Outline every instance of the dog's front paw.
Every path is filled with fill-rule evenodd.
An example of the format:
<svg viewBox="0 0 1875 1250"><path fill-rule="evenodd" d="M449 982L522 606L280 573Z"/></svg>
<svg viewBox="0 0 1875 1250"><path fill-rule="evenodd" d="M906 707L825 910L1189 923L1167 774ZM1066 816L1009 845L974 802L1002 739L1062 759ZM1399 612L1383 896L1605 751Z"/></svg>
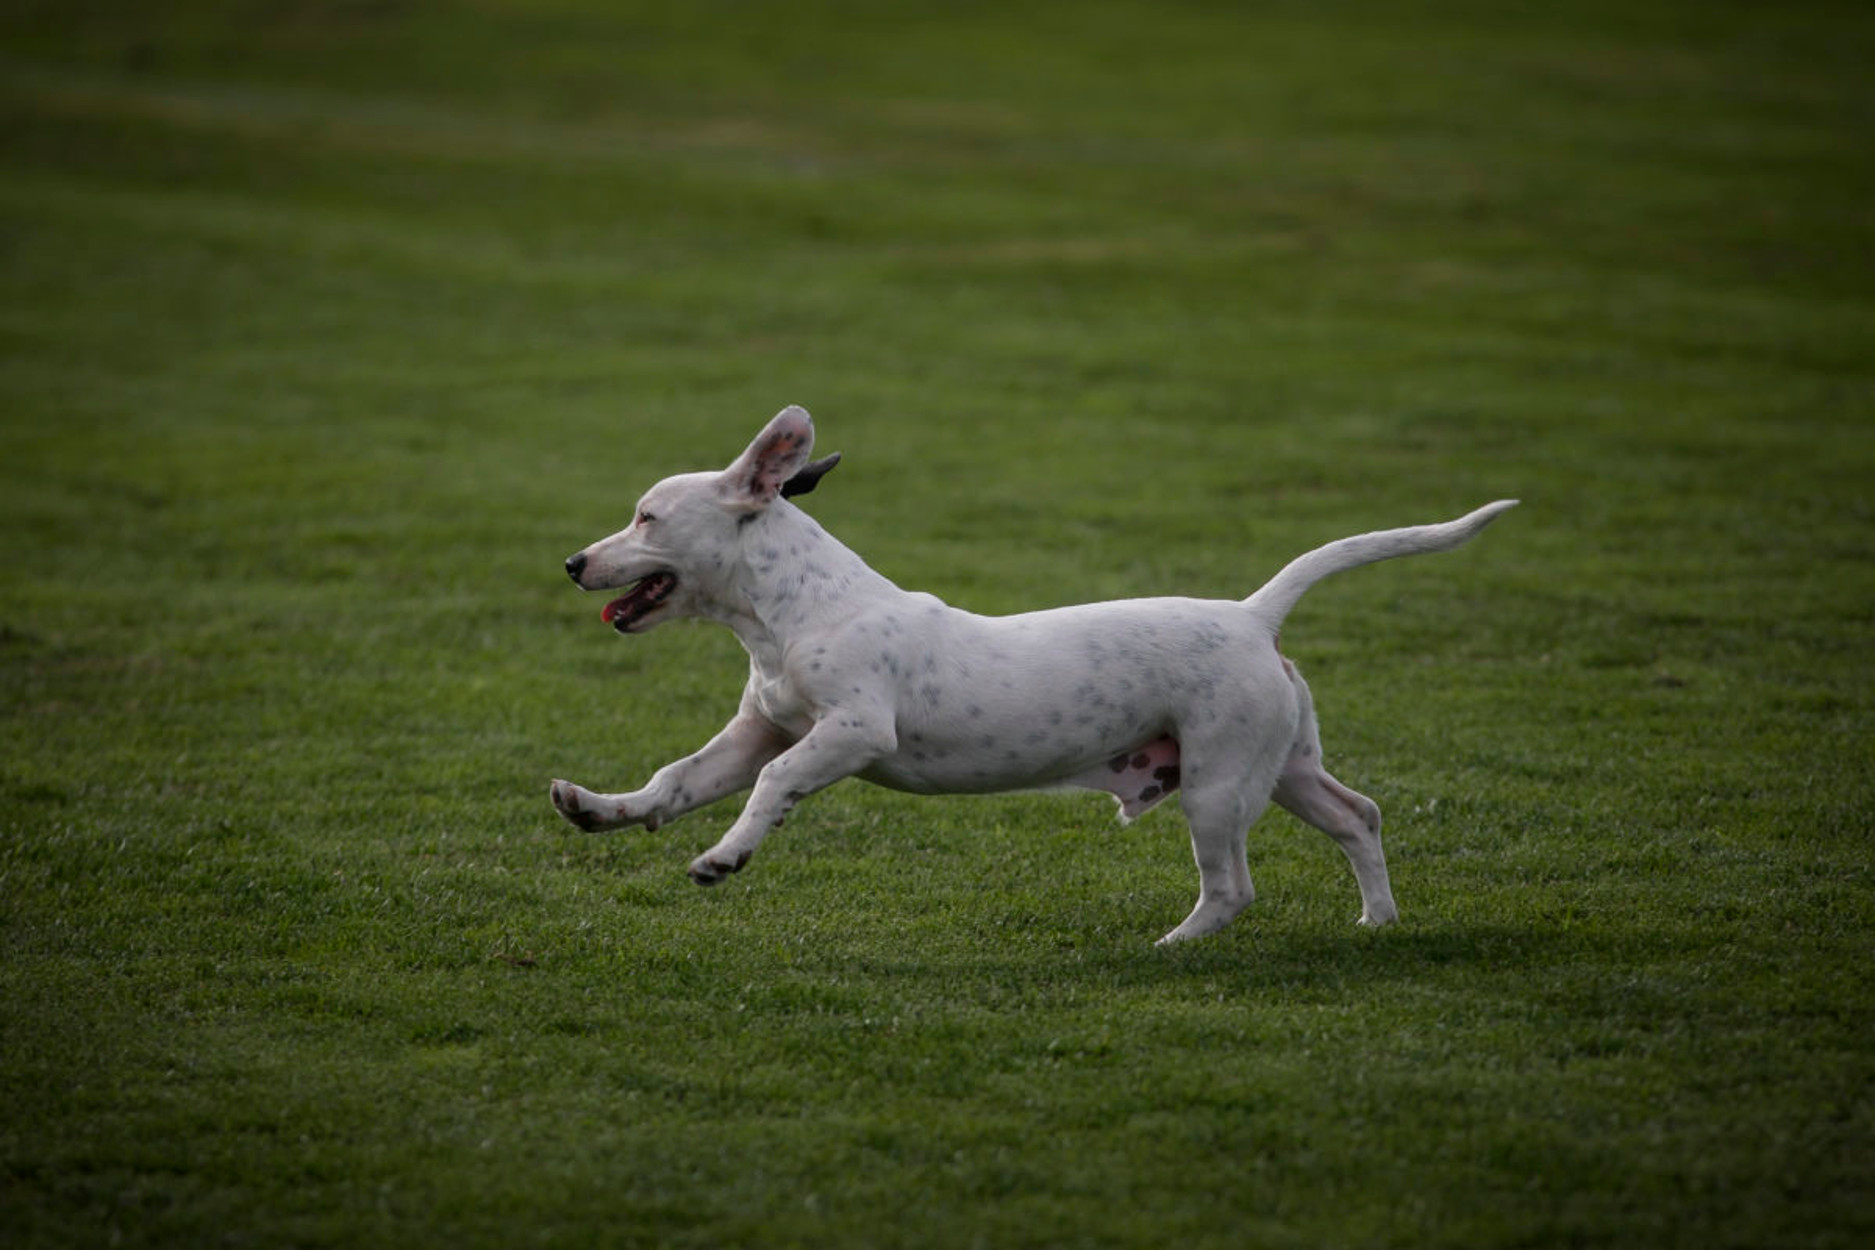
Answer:
<svg viewBox="0 0 1875 1250"><path fill-rule="evenodd" d="M693 861L688 870L688 875L699 886L710 886L718 883L729 875L739 871L748 863L752 856L752 850L743 850L736 854L732 862L718 857L714 850Z"/></svg>
<svg viewBox="0 0 1875 1250"><path fill-rule="evenodd" d="M569 823L586 832L596 832L607 828L609 823L600 812L598 797L583 788L566 781L556 779L550 787L550 798L555 808Z"/></svg>

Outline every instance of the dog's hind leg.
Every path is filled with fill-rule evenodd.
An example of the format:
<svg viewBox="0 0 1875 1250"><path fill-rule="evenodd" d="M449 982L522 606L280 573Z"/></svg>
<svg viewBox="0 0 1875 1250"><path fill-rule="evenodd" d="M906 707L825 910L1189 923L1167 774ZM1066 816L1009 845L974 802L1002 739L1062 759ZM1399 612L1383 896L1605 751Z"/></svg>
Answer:
<svg viewBox="0 0 1875 1250"><path fill-rule="evenodd" d="M1360 924L1382 926L1398 919L1381 840L1381 816L1378 806L1369 798L1340 783L1323 768L1319 729L1308 688L1292 664L1284 663L1299 697L1300 722L1287 760L1272 797L1281 806L1333 838L1347 856L1359 884L1363 905Z"/></svg>
<svg viewBox="0 0 1875 1250"><path fill-rule="evenodd" d="M1247 863L1247 832L1267 803L1267 797L1256 797L1240 778L1231 777L1209 785L1200 780L1189 781L1180 800L1190 828L1193 853L1200 875L1200 897L1185 920L1159 940L1162 945L1203 936L1224 927L1255 899ZM1187 769L1188 779L1195 770Z"/></svg>
<svg viewBox="0 0 1875 1250"><path fill-rule="evenodd" d="M1235 718L1215 718L1208 731L1180 731L1182 806L1190 830L1193 852L1200 874L1200 897L1188 917L1159 941L1161 945L1202 936L1224 927L1254 900L1254 890L1247 864L1247 833L1266 807L1283 759L1271 752L1245 756L1244 741L1281 739L1288 725L1266 726L1260 733L1254 723L1270 713L1249 706Z"/></svg>
<svg viewBox="0 0 1875 1250"><path fill-rule="evenodd" d="M1398 912L1390 890L1388 872L1380 837L1380 812L1372 800L1348 788L1318 767L1311 772L1293 771L1286 773L1273 794L1278 804L1333 838L1340 846L1353 868L1362 896L1363 908L1359 923L1365 925L1385 925L1397 919Z"/></svg>

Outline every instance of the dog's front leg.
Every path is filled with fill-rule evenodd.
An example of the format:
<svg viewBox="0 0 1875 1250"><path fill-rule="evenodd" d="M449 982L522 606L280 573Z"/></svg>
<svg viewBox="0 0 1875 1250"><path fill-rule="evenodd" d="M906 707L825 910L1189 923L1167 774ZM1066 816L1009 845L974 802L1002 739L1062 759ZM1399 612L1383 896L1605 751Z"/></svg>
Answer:
<svg viewBox="0 0 1875 1250"><path fill-rule="evenodd" d="M561 779L553 782L550 793L554 806L571 824L588 831L600 831L640 824L651 830L705 804L752 786L763 767L788 747L788 739L764 718L745 709L698 752L659 769L642 790L624 794L597 794Z"/></svg>
<svg viewBox="0 0 1875 1250"><path fill-rule="evenodd" d="M769 831L781 824L796 804L808 796L862 770L896 750L896 733L889 714L866 719L847 711L834 711L823 717L802 739L763 767L743 812L719 842L690 865L689 876L700 885L712 885L744 867Z"/></svg>

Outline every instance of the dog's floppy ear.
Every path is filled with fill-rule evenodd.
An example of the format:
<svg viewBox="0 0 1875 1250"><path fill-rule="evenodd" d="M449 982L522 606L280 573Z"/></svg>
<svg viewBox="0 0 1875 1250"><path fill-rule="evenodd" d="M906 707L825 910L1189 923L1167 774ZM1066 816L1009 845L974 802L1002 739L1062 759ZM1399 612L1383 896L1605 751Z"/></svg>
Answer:
<svg viewBox="0 0 1875 1250"><path fill-rule="evenodd" d="M815 438L811 418L805 409L791 404L775 416L749 446L722 474L721 489L727 502L733 507L755 510L765 508L806 465Z"/></svg>
<svg viewBox="0 0 1875 1250"><path fill-rule="evenodd" d="M824 458L810 462L780 486L779 494L784 498L790 498L811 492L816 486L820 478L840 463L841 454L837 452Z"/></svg>

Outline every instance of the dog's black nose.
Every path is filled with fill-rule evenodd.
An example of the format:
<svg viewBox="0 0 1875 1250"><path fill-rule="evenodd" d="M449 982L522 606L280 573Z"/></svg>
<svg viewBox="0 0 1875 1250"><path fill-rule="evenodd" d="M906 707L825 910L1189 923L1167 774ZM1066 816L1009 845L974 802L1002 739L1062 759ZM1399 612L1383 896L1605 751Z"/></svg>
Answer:
<svg viewBox="0 0 1875 1250"><path fill-rule="evenodd" d="M567 559L565 567L569 575L576 584L580 582L581 576L588 560L583 552L574 555Z"/></svg>

